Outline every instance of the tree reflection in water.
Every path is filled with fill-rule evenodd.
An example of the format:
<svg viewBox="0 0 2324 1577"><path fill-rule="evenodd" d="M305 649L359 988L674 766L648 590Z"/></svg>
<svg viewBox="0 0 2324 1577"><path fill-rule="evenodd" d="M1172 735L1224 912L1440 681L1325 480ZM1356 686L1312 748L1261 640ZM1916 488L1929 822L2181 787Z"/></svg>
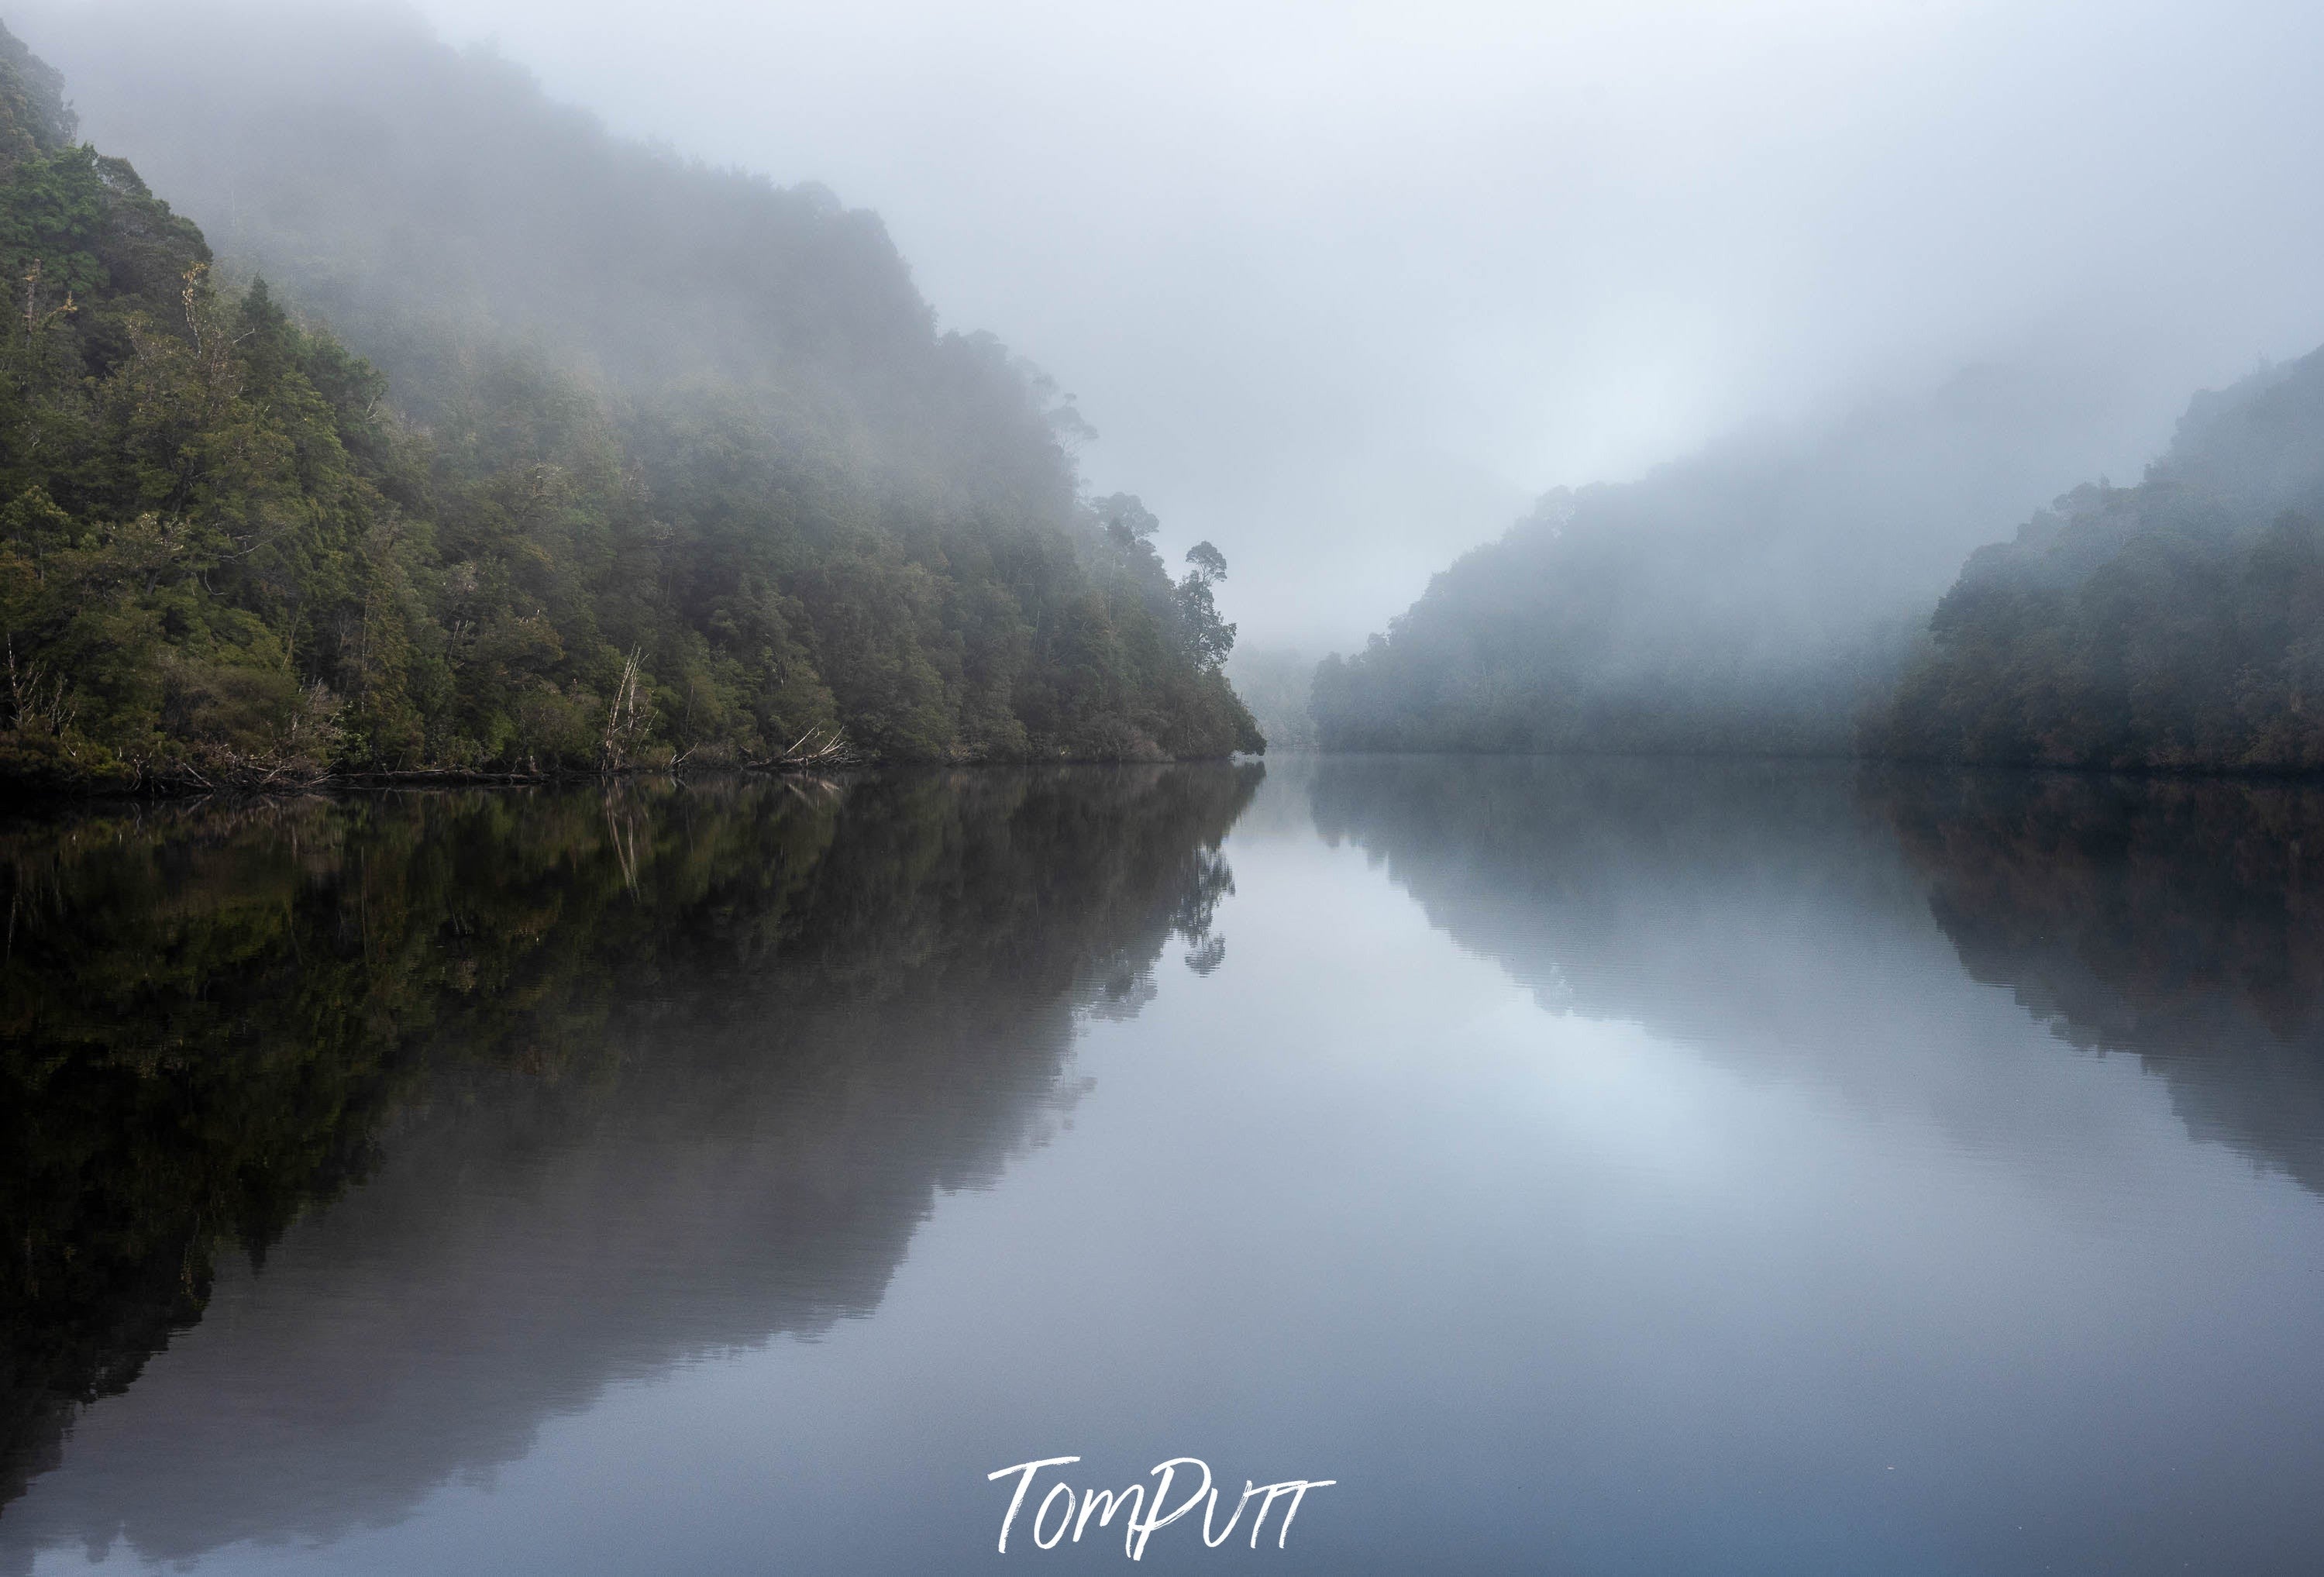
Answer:
<svg viewBox="0 0 2324 1577"><path fill-rule="evenodd" d="M2162 1078L2188 1129L2324 1193L2324 789L2289 782L1997 770L1869 770L1845 765L1651 758L1325 758L1311 788L1319 829L1362 846L1459 942L1498 962L1554 1008L1643 1024L1751 1070L1796 1073L1877 1105L1904 1102L1960 1126L1965 1137L2034 1154L2074 1122L1978 1015L1960 977L2010 990L2018 1004L2071 1046L2135 1054Z"/></svg>
<svg viewBox="0 0 2324 1577"><path fill-rule="evenodd" d="M1053 1108L1077 1014L1133 1012L1174 935L1202 970L1222 946L1210 918L1232 878L1216 847L1256 787L1255 766L935 771L841 783L742 779L122 808L17 821L0 829L0 1154L1 1500L56 1460L76 1407L132 1385L149 1357L203 1314L222 1255L263 1260L290 1223L402 1154L426 1159L424 1194L491 1193L528 1164L576 1177L570 1228L636 1296L599 1299L594 1329L555 1332L553 1374L496 1376L509 1405L424 1425L445 1437L372 1508L300 1508L298 1520L378 1514L455 1464L504 1460L535 1422L624 1365L825 1325L874 1306L936 1193L987 1180ZM177 1532L187 1548L260 1530L195 1519ZM715 1287L687 1300L654 1294L654 1280Z"/></svg>
<svg viewBox="0 0 2324 1577"><path fill-rule="evenodd" d="M2324 789L2292 781L1995 771L1884 774L1867 788L1930 885L1930 907L1973 979L2009 988L2025 1009L2077 1046L2136 1054L2168 1083L2177 1111L2197 1136L2223 1141L2324 1193Z"/></svg>

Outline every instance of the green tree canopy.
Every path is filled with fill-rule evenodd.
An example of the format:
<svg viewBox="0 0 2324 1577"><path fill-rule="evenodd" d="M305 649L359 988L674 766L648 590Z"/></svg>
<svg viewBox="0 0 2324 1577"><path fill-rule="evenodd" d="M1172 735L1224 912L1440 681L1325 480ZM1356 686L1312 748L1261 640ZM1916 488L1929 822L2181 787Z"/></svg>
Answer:
<svg viewBox="0 0 2324 1577"><path fill-rule="evenodd" d="M70 784L282 783L335 773L438 770L523 773L773 761L814 741L894 760L1168 759L1264 748L1218 666L1231 635L1206 594L1173 582L1148 541L1156 523L1134 500L1080 503L1054 391L987 337L938 334L878 224L810 192L778 193L625 151L515 95L534 159L577 161L607 192L602 247L577 235L543 253L541 296L573 311L551 336L458 310L455 281L373 257L372 290L340 291L355 321L392 353L386 377L258 276L221 288L205 239L123 162L74 142L56 78L10 38L0 48L0 261L15 290L0 379L0 778ZM583 289L624 283L633 210L662 201L695 229L696 268L670 270L659 250L651 300L686 330L644 331ZM353 165L320 172L301 159L349 143L281 128L272 152L242 143L260 179L336 178L322 212L392 211L397 188ZM525 203L514 194L402 217L456 257ZM571 181L533 198L536 230L545 204L576 223ZM507 113L511 89L488 73L467 94ZM389 284L445 291L438 312Z"/></svg>

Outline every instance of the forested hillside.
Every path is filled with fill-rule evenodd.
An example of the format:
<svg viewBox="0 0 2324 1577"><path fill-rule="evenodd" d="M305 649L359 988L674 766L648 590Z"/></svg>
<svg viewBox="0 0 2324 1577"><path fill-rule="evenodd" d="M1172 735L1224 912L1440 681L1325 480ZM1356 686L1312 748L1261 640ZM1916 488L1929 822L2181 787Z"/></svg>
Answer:
<svg viewBox="0 0 2324 1577"><path fill-rule="evenodd" d="M1225 561L1205 543L1175 581L1149 543L1157 523L1130 497L1084 503L1050 388L987 337L941 334L874 217L619 143L502 68L456 56L398 23L404 42L300 80L295 113L217 72L178 71L249 118L235 130L198 118L195 100L150 96L157 148L217 161L189 206L224 214L238 244L217 271L203 235L120 161L79 143L59 76L8 36L0 51L0 263L15 286L0 406L0 776L76 783L247 782L409 769L543 772L669 762L756 762L833 738L879 757L975 759L1211 757L1263 742L1218 669L1234 635L1212 598ZM265 14L192 20L215 57ZM280 59L254 51L255 81L281 83ZM360 356L323 324L344 320Z"/></svg>
<svg viewBox="0 0 2324 1577"><path fill-rule="evenodd" d="M1893 700L1866 731L1868 752L1899 756L2086 766L2310 770L2324 766L2324 351L2194 400L2171 447L2136 487L2082 486L2025 524L2014 541L1980 549L1935 609L1928 641Z"/></svg>
<svg viewBox="0 0 2324 1577"><path fill-rule="evenodd" d="M1501 540L1462 557L1361 653L1325 661L1315 676L1314 707L1323 749L1844 754L1853 748L1859 712L1895 680L1932 604L1968 553L2082 473L2119 419L2085 386L2026 369L1987 368L1962 374L1928 397L1877 400L1824 428L1741 438L1629 483L1554 492Z"/></svg>

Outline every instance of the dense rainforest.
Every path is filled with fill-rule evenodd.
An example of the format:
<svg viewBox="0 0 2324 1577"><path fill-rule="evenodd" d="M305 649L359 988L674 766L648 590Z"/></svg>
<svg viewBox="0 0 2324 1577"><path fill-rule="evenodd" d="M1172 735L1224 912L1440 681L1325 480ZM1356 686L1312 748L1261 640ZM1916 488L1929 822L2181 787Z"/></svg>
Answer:
<svg viewBox="0 0 2324 1577"><path fill-rule="evenodd" d="M423 226L363 164L369 127L274 126L305 188L256 160L243 176L302 214L363 212L437 266L310 232L215 263L203 234L119 160L81 143L57 71L0 34L0 261L13 289L0 403L0 779L106 786L272 782L417 770L533 774L659 764L770 762L828 746L887 759L1147 759L1216 756L1264 744L1220 670L1234 635L1213 600L1224 558L1202 543L1175 580L1151 543L1158 523L1134 498L1082 499L1068 444L1076 418L1050 385L988 337L940 333L878 222L813 190L789 191L620 144L506 72L419 41L418 62L465 84L503 134L463 143L465 165L525 181L524 135L578 172L530 204L452 180ZM553 256L521 290L538 318L508 312L475 260L486 247L511 270ZM432 149L466 132L436 94L406 100L403 122ZM176 142L249 152L252 144L184 124ZM326 327L319 306L363 337L359 355Z"/></svg>
<svg viewBox="0 0 2324 1577"><path fill-rule="evenodd" d="M1871 754L2089 767L2310 770L2324 767L2324 350L2194 400L2171 447L2135 487L2082 486L2033 518L2011 542L1979 549L1937 606L1926 642L1890 702L1868 720L1864 746Z"/></svg>
<svg viewBox="0 0 2324 1577"><path fill-rule="evenodd" d="M2130 414L2087 379L2032 364L1970 368L1925 394L1869 397L1839 418L1744 434L1632 482L1554 491L1502 539L1461 558L1366 650L1318 669L1311 702L1324 750L1840 754L1850 750L1861 708L1895 681L1932 604L1968 554L2099 464Z"/></svg>
<svg viewBox="0 0 2324 1577"><path fill-rule="evenodd" d="M1969 447L1945 443L1868 444L1864 424L1790 455L1717 454L1666 468L1637 484L1554 493L1502 540L1463 557L1363 652L1318 668L1311 702L1324 749L1845 755L2097 768L2310 770L2324 767L2324 351L2193 399L2170 447L2135 486L2084 484L2036 512L2010 542L1968 549L1993 521L1943 470L1996 475ZM1935 550L1969 556L1941 596L1927 573ZM2012 444L2006 424L1985 436L1996 453Z"/></svg>
<svg viewBox="0 0 2324 1577"><path fill-rule="evenodd" d="M1456 562L1368 649L1315 669L1251 652L1231 672L1268 714L1262 732L1220 669L1233 638L1214 601L1223 559L1206 550L1173 577L1139 501L1078 496L1074 402L988 337L943 332L878 220L810 186L785 189L615 138L493 56L448 50L404 13L225 5L192 13L103 0L32 15L66 60L89 124L204 221L220 262L187 289L204 242L94 154L64 189L70 134L54 76L16 50L15 140L7 244L22 321L12 392L53 429L7 455L5 535L42 595L3 589L13 665L0 733L11 772L143 778L431 766L479 771L764 759L832 738L890 758L1198 756L1277 742L1332 750L1850 754L2126 766L2310 767L2306 526L2320 492L2298 480L2300 375L2286 370L2201 405L2145 483L2059 492L2133 456L2121 435L2163 428L2096 378L2028 364L1976 367L1925 395L1870 397L1835 420L1746 435L1632 482L1554 492L1505 537ZM38 203L94 231L68 250L107 272L99 285L32 244ZM207 333L215 365L199 400L156 382ZM50 562L43 532L103 517L111 534ZM301 468L292 480L226 431L247 418ZM193 433L244 471L195 478ZM143 383L115 379L137 322ZM1970 557L2035 515L2015 544Z"/></svg>

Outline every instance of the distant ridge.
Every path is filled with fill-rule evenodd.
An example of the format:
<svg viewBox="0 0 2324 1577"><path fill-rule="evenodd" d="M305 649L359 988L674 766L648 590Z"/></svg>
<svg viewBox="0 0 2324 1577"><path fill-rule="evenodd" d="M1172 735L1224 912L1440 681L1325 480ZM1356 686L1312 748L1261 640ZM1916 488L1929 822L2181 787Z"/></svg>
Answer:
<svg viewBox="0 0 2324 1577"><path fill-rule="evenodd" d="M1856 745L1858 717L1904 668L1929 610L1966 555L2074 479L2085 457L2111 441L2113 407L2086 380L2033 366L1971 367L1923 395L1870 400L1835 422L1736 438L1630 483L1554 491L1503 537L1456 561L1366 650L1318 670L1313 706L1325 750L1847 755Z"/></svg>

